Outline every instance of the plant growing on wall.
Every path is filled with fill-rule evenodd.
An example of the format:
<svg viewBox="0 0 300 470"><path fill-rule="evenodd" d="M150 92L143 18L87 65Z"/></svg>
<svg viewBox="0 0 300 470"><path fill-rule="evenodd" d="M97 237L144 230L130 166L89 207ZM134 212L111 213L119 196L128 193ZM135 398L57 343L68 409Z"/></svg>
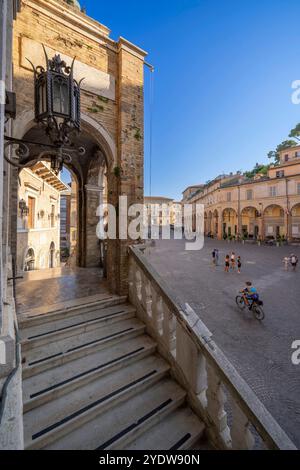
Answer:
<svg viewBox="0 0 300 470"><path fill-rule="evenodd" d="M120 177L121 173L120 167L116 166L113 171L115 176L118 178Z"/></svg>
<svg viewBox="0 0 300 470"><path fill-rule="evenodd" d="M92 113L96 113L105 111L103 106L98 104L94 101L93 100L92 107L88 107L87 110Z"/></svg>
<svg viewBox="0 0 300 470"><path fill-rule="evenodd" d="M135 128L136 131L135 132L134 136L136 140L140 141L142 138L141 132L140 128Z"/></svg>

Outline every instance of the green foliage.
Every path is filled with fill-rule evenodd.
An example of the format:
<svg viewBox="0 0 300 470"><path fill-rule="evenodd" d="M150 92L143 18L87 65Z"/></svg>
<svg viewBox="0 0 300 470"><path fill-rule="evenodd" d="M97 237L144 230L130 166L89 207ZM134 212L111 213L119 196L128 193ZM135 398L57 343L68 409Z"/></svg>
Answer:
<svg viewBox="0 0 300 470"><path fill-rule="evenodd" d="M289 135L290 138L296 138L299 142L300 140L300 123L299 123L295 126L296 127L292 129Z"/></svg>
<svg viewBox="0 0 300 470"><path fill-rule="evenodd" d="M104 107L103 106L98 104L94 101L92 104L92 107L87 108L88 111L92 113L96 113L104 111Z"/></svg>
<svg viewBox="0 0 300 470"><path fill-rule="evenodd" d="M136 131L134 135L135 139L139 141L142 139L141 131L140 128L136 128Z"/></svg>
<svg viewBox="0 0 300 470"><path fill-rule="evenodd" d="M108 103L109 99L107 98L102 96L98 96L98 100L105 103Z"/></svg>
<svg viewBox="0 0 300 470"><path fill-rule="evenodd" d="M120 167L116 166L113 171L114 171L114 174L117 178L120 177L121 172Z"/></svg>
<svg viewBox="0 0 300 470"><path fill-rule="evenodd" d="M280 163L280 151L296 146L297 146L297 142L293 140L286 140L277 146L276 150L271 151L268 153L268 157L269 159L273 159L276 165Z"/></svg>
<svg viewBox="0 0 300 470"><path fill-rule="evenodd" d="M244 172L244 176L245 176L250 179L254 178L255 175L260 174L267 175L270 165L259 164L257 163L254 168L250 171L248 171Z"/></svg>

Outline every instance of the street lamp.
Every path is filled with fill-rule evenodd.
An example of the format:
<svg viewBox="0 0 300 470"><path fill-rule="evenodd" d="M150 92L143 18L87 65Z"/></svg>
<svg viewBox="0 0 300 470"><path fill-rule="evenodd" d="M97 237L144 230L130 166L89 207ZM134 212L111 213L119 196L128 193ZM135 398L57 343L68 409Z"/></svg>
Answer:
<svg viewBox="0 0 300 470"><path fill-rule="evenodd" d="M19 206L21 217L22 218L26 216L28 216L29 213L29 209L27 205L26 206L26 201L23 199L22 198L19 202Z"/></svg>
<svg viewBox="0 0 300 470"><path fill-rule="evenodd" d="M6 150L5 155L6 160L11 164L19 168L23 168L34 165L39 161L43 159L50 159L51 164L51 168L56 174L61 171L64 163L70 163L72 159L70 155L71 152L85 153L85 149L81 147L77 149L69 148L70 140L70 134L80 132L80 89L81 81L77 82L74 78L73 73L75 58L69 67L58 53L50 60L43 45L46 62L46 69L42 66L35 67L30 61L34 72L34 99L35 121L41 125L49 139L51 143L49 144L36 143L5 136L6 141L5 150L14 145L18 145L16 152L16 157L11 158ZM30 151L27 144L33 144L41 148L41 152L36 159L30 161Z"/></svg>

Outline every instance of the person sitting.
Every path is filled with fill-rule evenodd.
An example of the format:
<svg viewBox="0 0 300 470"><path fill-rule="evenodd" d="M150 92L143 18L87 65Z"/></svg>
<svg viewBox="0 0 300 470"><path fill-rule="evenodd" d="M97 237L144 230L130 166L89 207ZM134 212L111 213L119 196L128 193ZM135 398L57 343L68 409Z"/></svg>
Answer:
<svg viewBox="0 0 300 470"><path fill-rule="evenodd" d="M252 282L248 281L246 282L246 286L241 292L243 297L246 305L251 308L253 303L257 301L258 301L259 297L257 290L252 284ZM250 301L252 302L250 307Z"/></svg>

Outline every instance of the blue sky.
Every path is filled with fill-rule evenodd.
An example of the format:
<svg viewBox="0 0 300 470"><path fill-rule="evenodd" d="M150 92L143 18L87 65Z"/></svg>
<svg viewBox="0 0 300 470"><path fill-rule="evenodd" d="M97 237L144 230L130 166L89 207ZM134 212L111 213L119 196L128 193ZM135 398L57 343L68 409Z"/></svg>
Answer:
<svg viewBox="0 0 300 470"><path fill-rule="evenodd" d="M300 107L291 103L291 82L300 78L299 41L300 2L293 0L118 0L110 2L85 0L80 3L86 6L87 14L110 28L113 40L122 36L149 52L148 61L155 66L154 89L152 180L152 194L178 198L186 186L206 181L223 172L251 169L257 162L267 162L266 153L287 137L289 131L300 119ZM145 68L145 195L149 194L149 133L150 72Z"/></svg>

